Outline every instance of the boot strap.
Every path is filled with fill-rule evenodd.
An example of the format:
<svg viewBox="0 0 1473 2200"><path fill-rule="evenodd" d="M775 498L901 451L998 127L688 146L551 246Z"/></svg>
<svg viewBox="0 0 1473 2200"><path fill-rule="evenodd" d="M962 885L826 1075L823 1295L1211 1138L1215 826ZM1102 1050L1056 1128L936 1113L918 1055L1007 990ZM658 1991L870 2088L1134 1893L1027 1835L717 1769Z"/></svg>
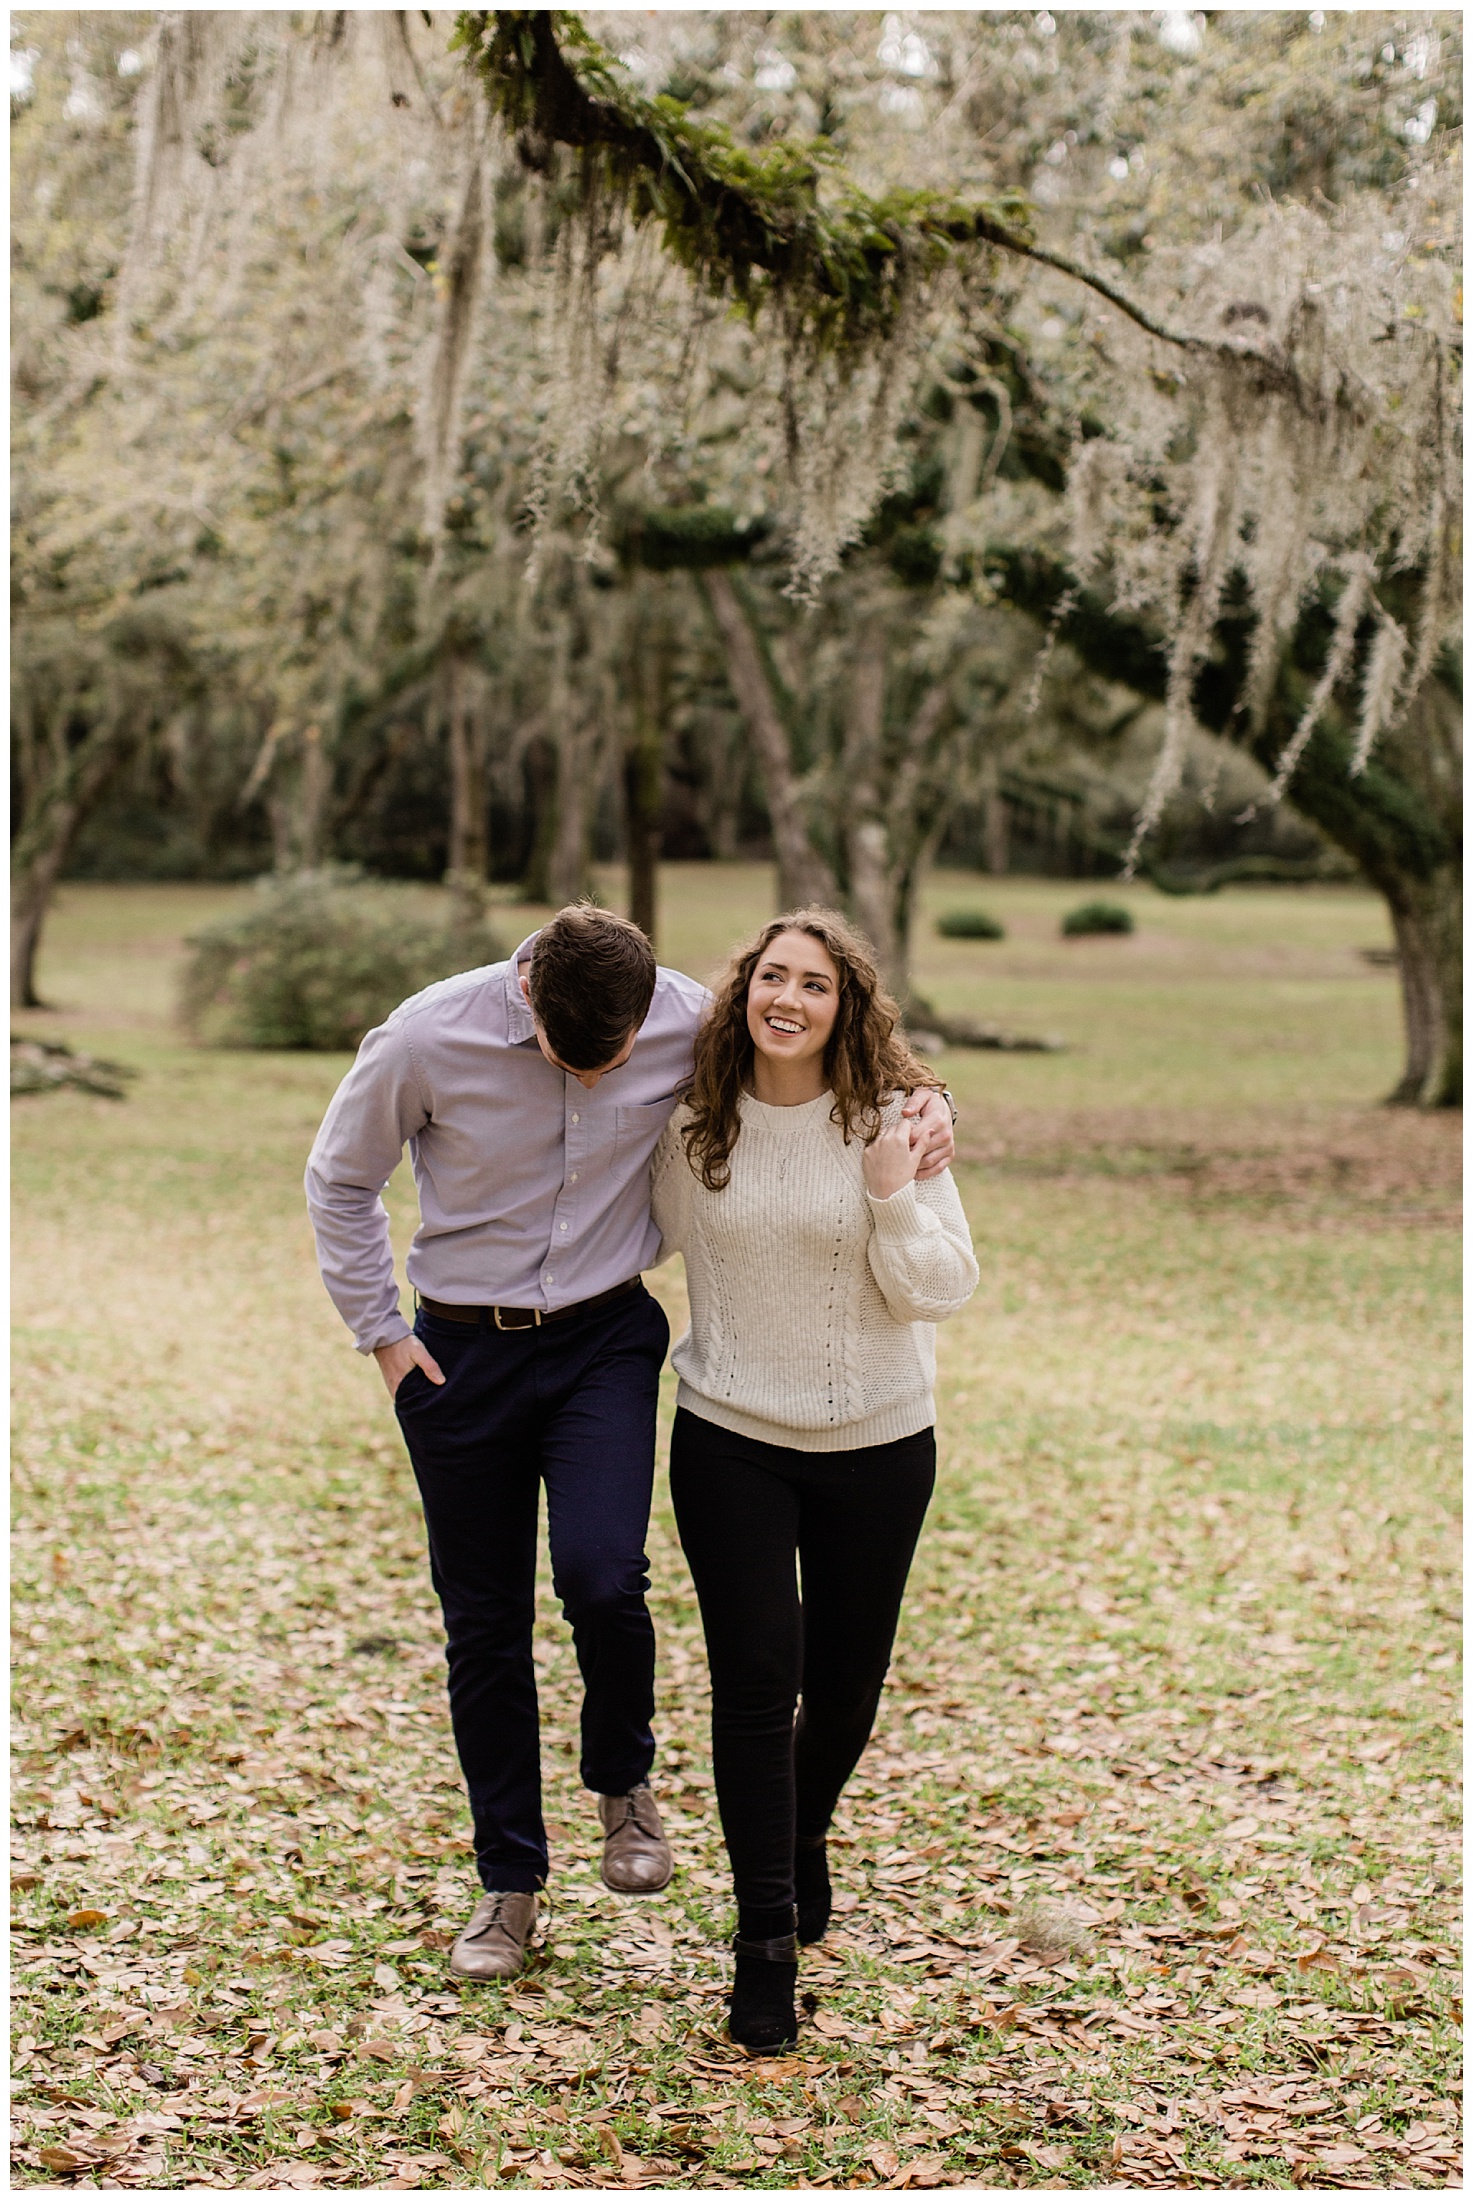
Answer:
<svg viewBox="0 0 1473 2200"><path fill-rule="evenodd" d="M782 1964L797 1964L798 1954L796 1932L764 1940L746 1939L739 1935L733 1936L732 1947L737 1954Z"/></svg>

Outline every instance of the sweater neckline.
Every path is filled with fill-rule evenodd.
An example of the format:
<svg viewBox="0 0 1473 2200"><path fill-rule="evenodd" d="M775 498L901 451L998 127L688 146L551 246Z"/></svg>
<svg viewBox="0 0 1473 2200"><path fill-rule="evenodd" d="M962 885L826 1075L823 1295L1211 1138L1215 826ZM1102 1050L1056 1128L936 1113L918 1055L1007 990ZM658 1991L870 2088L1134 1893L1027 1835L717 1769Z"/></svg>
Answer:
<svg viewBox="0 0 1473 2200"><path fill-rule="evenodd" d="M747 1092L741 1093L740 1106L743 1118L782 1136L799 1135L820 1120L827 1118L833 1107L834 1097L830 1089L809 1102L792 1105L775 1105L761 1102Z"/></svg>

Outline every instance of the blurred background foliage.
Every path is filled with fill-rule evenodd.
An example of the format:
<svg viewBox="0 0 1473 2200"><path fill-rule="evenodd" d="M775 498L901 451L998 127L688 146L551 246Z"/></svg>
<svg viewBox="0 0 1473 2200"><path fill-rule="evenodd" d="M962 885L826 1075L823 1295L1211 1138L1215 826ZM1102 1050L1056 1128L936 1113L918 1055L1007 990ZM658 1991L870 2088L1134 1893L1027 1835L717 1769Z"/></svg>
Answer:
<svg viewBox="0 0 1473 2200"><path fill-rule="evenodd" d="M773 854L780 891L842 900L870 927L903 994L917 881L930 861L1105 879L1137 839L1143 870L1170 892L1253 878L1369 877L1390 904L1407 992L1407 1099L1454 1097L1457 663L1441 467L1455 444L1460 18L1448 13L589 13L629 102L665 97L749 159L815 160L815 204L885 193L903 259L905 191L1023 202L1033 237L1174 325L1271 354L1306 421L1288 504L1249 484L1182 706L1166 675L1182 629L1206 595L1203 519L1221 391L1065 272L985 251L917 300L892 351L795 378L778 289L754 323L672 265L587 155L499 121L474 65L495 19L416 12L17 11L12 23L14 226L14 999L33 1004L35 947L56 879L229 879L347 864L384 877L451 881L473 923L488 880L555 902L585 888L594 862L627 861L632 911L654 931L658 860ZM1384 636L1401 637L1367 769L1350 770L1357 727ZM1268 784L1310 698L1314 733L1277 800ZM794 601L795 543L830 559L808 602ZM1273 527L1284 540L1271 616L1260 583ZM1406 500L1425 481L1435 508L1414 537Z"/></svg>

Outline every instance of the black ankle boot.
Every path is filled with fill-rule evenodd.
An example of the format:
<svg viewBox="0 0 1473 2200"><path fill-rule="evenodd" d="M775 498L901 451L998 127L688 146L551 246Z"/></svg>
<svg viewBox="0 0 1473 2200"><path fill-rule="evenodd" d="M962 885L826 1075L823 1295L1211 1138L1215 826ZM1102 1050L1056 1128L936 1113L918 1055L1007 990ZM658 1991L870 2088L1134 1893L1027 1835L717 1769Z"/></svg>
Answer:
<svg viewBox="0 0 1473 2200"><path fill-rule="evenodd" d="M796 1935L791 1932L768 1939L746 1939L739 1933L734 1937L735 1977L730 2001L729 2034L734 2043L754 2053L766 2054L795 2044L798 2032L795 1997L798 1962Z"/></svg>
<svg viewBox="0 0 1473 2200"><path fill-rule="evenodd" d="M832 1908L832 1895L824 1836L806 1840L800 1837L795 1850L795 1888L797 1899L797 1938L802 1945L811 1945L823 1939L830 1921Z"/></svg>

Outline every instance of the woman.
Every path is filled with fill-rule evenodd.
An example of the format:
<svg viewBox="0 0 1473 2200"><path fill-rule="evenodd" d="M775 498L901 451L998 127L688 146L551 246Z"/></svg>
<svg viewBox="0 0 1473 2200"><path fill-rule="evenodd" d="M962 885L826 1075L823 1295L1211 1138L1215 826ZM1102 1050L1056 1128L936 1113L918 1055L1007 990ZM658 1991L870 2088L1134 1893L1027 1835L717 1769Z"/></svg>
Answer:
<svg viewBox="0 0 1473 2200"><path fill-rule="evenodd" d="M680 1535L700 1600L712 1680L714 1777L739 1908L730 2036L750 2050L768 2052L796 2038L797 1943L821 1939L831 1912L825 1836L837 1799L871 1735L910 1563L934 1482L934 1324L965 1303L979 1278L965 1216L949 1173L919 1184L903 1096L938 1082L909 1052L867 946L834 912L810 908L775 920L731 964L697 1042L693 1080L655 1155L652 1206L667 1251L685 1255L692 1323L672 1355L680 1380L670 1480Z"/></svg>

